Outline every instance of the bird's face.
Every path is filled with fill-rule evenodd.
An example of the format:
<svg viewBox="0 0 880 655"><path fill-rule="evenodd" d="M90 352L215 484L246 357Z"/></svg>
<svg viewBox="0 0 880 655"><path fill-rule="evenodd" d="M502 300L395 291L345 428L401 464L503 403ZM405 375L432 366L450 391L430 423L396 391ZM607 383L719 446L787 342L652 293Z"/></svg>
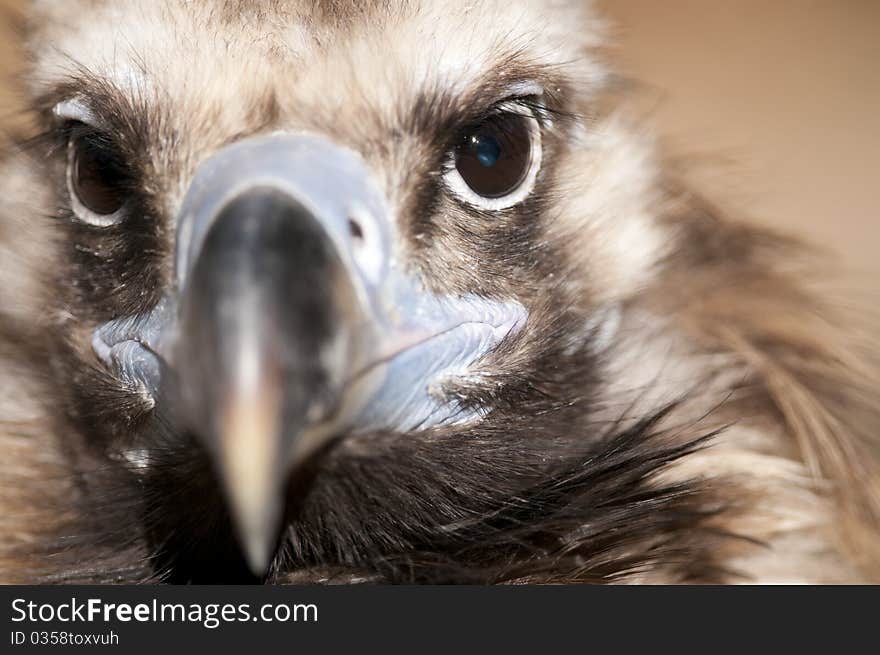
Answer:
<svg viewBox="0 0 880 655"><path fill-rule="evenodd" d="M646 181L637 144L601 116L595 100L604 76L590 54L596 28L577 6L525 2L367 3L74 3L43 3L34 26L34 94L52 147L42 176L60 232L54 382L65 398L60 414L87 437L89 453L123 469L143 495L142 525L153 550L155 573L170 580L236 579L237 573L283 579L310 570L384 576L422 561L488 578L517 558L515 544L502 541L501 509L592 443L594 392L601 376L602 352L613 337L617 304L642 283L661 252L660 227L648 220Z"/></svg>

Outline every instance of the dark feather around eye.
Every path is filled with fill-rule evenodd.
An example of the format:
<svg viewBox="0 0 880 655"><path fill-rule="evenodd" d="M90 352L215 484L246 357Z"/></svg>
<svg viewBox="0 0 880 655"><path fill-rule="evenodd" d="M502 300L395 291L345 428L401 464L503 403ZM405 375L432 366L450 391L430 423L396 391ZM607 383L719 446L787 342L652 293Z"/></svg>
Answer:
<svg viewBox="0 0 880 655"><path fill-rule="evenodd" d="M541 102L540 98L532 96L525 97L514 97L501 100L482 112L469 118L460 126L459 131L473 130L493 121L500 115L516 112L538 121L543 126L552 113Z"/></svg>

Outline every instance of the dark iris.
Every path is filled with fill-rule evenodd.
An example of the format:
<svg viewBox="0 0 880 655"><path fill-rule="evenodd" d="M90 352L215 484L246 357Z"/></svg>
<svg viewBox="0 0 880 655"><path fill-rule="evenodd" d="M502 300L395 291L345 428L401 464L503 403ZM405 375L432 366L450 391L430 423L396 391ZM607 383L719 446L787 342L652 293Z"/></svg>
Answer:
<svg viewBox="0 0 880 655"><path fill-rule="evenodd" d="M486 198L500 198L513 192L525 179L531 163L531 133L528 122L529 117L515 113L501 113L466 131L455 152L455 166L462 178L475 193Z"/></svg>
<svg viewBox="0 0 880 655"><path fill-rule="evenodd" d="M502 153L501 146L497 139L494 136L489 135L485 136L471 136L471 144L478 160L483 166L490 167L496 164Z"/></svg>
<svg viewBox="0 0 880 655"><path fill-rule="evenodd" d="M98 215L106 215L113 214L121 208L125 201L126 176L114 158L90 141L89 137L79 136L72 143L73 150L71 177L71 189L83 206Z"/></svg>

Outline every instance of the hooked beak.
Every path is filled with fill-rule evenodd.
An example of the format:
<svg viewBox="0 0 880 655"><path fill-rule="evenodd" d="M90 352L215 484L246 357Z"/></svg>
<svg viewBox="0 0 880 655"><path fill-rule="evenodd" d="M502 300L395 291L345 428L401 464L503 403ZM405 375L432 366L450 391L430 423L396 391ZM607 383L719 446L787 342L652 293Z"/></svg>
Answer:
<svg viewBox="0 0 880 655"><path fill-rule="evenodd" d="M360 396L349 389L359 370L379 356L382 329L380 312L375 306L377 276L390 259L384 204L358 155L315 136L270 135L240 142L220 151L200 167L183 204L178 232L176 271L177 315L172 358L179 386L180 416L189 430L201 438L223 488L250 567L259 575L266 570L278 537L288 480L340 430Z"/></svg>
<svg viewBox="0 0 880 655"><path fill-rule="evenodd" d="M336 436L377 432L404 432L478 420L481 410L459 404L457 393L446 394L444 385L468 372L472 365L525 322L526 311L518 302L430 292L417 275L395 259L396 227L364 161L356 153L315 135L279 133L250 138L225 147L199 166L176 221L175 278L161 301L145 313L117 318L96 328L92 341L95 352L122 381L151 395L158 412L166 412L202 441L224 489L232 518L252 571L259 576L267 570L279 536L289 480Z"/></svg>
<svg viewBox="0 0 880 655"><path fill-rule="evenodd" d="M288 193L268 186L246 190L227 203L213 220L191 270L181 304L177 361L185 419L202 438L223 484L251 569L264 572L276 539L288 475L308 458L332 433L319 430L338 412L342 388L363 344L361 329L364 321L351 278L322 222Z"/></svg>

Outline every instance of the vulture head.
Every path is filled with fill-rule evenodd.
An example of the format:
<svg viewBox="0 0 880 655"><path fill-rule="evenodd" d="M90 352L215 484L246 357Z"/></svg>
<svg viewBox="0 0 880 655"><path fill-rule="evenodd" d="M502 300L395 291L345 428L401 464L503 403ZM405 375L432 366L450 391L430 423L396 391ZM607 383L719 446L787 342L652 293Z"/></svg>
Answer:
<svg viewBox="0 0 880 655"><path fill-rule="evenodd" d="M0 240L2 382L10 400L0 402L3 504L9 526L0 553L0 573L33 581L302 582L709 582L866 579L880 570L864 548L877 524L877 478L866 442L879 421L873 374L855 338L789 266L800 251L792 242L720 219L714 209L673 184L647 137L614 108L614 80L600 59L603 25L583 2L211 2L35 2L29 19L27 92L40 133L11 147L3 163Z"/></svg>

